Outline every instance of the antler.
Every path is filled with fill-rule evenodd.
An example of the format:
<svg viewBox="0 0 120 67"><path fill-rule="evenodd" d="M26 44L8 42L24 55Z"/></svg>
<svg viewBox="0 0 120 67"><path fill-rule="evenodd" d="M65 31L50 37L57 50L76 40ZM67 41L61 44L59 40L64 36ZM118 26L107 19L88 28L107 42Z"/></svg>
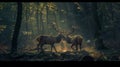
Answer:
<svg viewBox="0 0 120 67"><path fill-rule="evenodd" d="M72 26L72 30L69 32L67 32L66 36L67 34L67 36L75 32L75 30L77 27L76 26Z"/></svg>
<svg viewBox="0 0 120 67"><path fill-rule="evenodd" d="M72 26L72 30L68 32L64 30L61 31L60 27L57 26L55 22L54 22L50 24L52 25L52 26L58 33L62 34L61 33L64 35L68 35L67 36L75 32L75 29L79 28L76 26Z"/></svg>

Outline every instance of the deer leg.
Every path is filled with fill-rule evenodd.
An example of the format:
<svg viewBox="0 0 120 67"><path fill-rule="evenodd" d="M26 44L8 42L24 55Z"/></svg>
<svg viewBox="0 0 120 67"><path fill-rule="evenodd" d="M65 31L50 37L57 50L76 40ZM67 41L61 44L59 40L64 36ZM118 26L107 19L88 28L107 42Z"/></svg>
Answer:
<svg viewBox="0 0 120 67"><path fill-rule="evenodd" d="M73 44L72 43L71 48L74 50L73 46L75 45Z"/></svg>
<svg viewBox="0 0 120 67"><path fill-rule="evenodd" d="M52 51L53 45L51 43L51 53Z"/></svg>
<svg viewBox="0 0 120 67"><path fill-rule="evenodd" d="M76 47L76 51L78 51L78 44L76 44L75 47Z"/></svg>
<svg viewBox="0 0 120 67"><path fill-rule="evenodd" d="M81 44L79 44L80 52L81 50Z"/></svg>
<svg viewBox="0 0 120 67"><path fill-rule="evenodd" d="M39 45L41 44L37 44L37 50L39 53Z"/></svg>
<svg viewBox="0 0 120 67"><path fill-rule="evenodd" d="M43 44L40 44L40 48L43 53Z"/></svg>
<svg viewBox="0 0 120 67"><path fill-rule="evenodd" d="M53 46L53 47L55 51L56 53L57 51L54 45Z"/></svg>

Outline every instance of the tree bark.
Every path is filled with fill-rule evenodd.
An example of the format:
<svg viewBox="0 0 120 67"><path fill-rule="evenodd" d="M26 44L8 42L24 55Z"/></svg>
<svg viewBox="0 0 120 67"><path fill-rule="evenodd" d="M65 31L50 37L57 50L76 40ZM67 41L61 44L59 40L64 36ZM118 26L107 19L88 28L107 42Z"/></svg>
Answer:
<svg viewBox="0 0 120 67"><path fill-rule="evenodd" d="M101 36L102 29L101 26L98 14L98 10L97 12L98 8L98 5L96 1L95 3L92 3L93 13L94 11L93 16L94 20L96 23L96 27L95 34L94 39L95 37L95 43L96 49L99 49L97 50L102 49L106 48L104 45L103 40Z"/></svg>
<svg viewBox="0 0 120 67"><path fill-rule="evenodd" d="M38 16L39 12L38 14L39 10L39 3L36 3L37 8L36 13L36 18L37 28L37 32L38 36L40 33L40 29L39 18L39 14Z"/></svg>
<svg viewBox="0 0 120 67"><path fill-rule="evenodd" d="M20 30L22 18L22 2L17 2L17 17L15 27L13 34L12 43L11 49L11 53L16 53L17 51L17 47L18 43L16 42L18 42L18 38Z"/></svg>

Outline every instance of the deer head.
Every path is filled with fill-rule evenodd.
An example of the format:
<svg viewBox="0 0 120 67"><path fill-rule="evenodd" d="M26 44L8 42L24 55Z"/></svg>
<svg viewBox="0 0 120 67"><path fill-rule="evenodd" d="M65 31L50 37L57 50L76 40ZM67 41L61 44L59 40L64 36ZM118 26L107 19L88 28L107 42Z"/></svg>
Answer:
<svg viewBox="0 0 120 67"><path fill-rule="evenodd" d="M64 35L60 33L59 33L56 38L56 41L59 42L63 39L65 39Z"/></svg>

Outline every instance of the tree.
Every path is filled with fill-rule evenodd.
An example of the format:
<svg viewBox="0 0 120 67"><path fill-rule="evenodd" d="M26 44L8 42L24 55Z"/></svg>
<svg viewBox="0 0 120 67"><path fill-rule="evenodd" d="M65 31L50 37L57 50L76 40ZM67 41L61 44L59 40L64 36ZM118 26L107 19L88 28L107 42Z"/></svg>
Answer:
<svg viewBox="0 0 120 67"><path fill-rule="evenodd" d="M103 40L101 36L102 29L101 26L99 18L100 18L98 14L98 10L97 12L98 8L98 4L96 3L92 3L93 12L93 16L94 20L96 23L96 27L95 34L94 39L95 37L95 44L97 49L102 49L106 48L103 42ZM101 18L103 16L102 14Z"/></svg>
<svg viewBox="0 0 120 67"><path fill-rule="evenodd" d="M17 47L18 43L17 43L20 29L21 25L22 17L22 2L17 2L17 17L15 27L13 34L12 42L11 51L12 54L17 52Z"/></svg>
<svg viewBox="0 0 120 67"><path fill-rule="evenodd" d="M37 26L38 36L40 33L40 29L39 18L39 14L38 16L39 12L39 3L36 3L37 8L36 9L36 20Z"/></svg>

